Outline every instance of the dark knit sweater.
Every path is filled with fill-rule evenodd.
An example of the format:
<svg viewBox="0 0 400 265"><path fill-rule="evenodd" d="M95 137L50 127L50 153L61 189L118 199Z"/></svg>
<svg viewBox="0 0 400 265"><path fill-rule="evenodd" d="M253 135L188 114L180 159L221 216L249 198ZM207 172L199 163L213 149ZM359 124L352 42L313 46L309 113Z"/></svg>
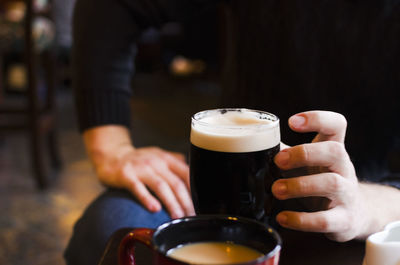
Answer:
<svg viewBox="0 0 400 265"><path fill-rule="evenodd" d="M72 56L73 86L75 91L79 124L80 131L92 127L107 124L118 124L129 126L130 118L129 100L131 95L130 81L134 68L133 61L134 45L136 40L143 30L153 27L158 27L168 21L184 21L189 19L202 9L207 8L208 2L215 2L208 0L156 0L152 1L142 0L78 0L75 7L73 23L73 52Z"/></svg>
<svg viewBox="0 0 400 265"><path fill-rule="evenodd" d="M282 122L282 139L289 144L297 144L305 141L304 136L292 133L284 123L290 115L304 110L323 109L341 112L349 121L346 145L360 176L375 181L384 181L381 176L388 176L395 185L399 185L400 159L400 70L400 0L363 0L233 0L229 1L203 0L78 0L75 9L73 31L73 84L75 91L80 130L106 124L117 124L129 126L130 117L131 77L134 69L133 58L134 44L141 31L150 27L157 27L168 21L184 22L192 17L201 15L201 10L220 3L225 3L227 34L221 38L225 41L224 92L222 106L239 106L262 109L278 114Z"/></svg>

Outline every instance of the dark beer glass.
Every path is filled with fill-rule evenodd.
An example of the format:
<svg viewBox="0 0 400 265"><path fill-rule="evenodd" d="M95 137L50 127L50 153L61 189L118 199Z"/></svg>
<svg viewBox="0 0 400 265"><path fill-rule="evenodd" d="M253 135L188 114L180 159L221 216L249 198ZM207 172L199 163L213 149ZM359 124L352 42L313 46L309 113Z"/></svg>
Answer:
<svg viewBox="0 0 400 265"><path fill-rule="evenodd" d="M191 143L190 158L190 176L192 197L197 214L229 214L242 216L266 222L273 213L274 201L271 191L271 185L279 176L279 171L273 161L274 156L280 151L280 141L279 118L273 114L256 110L242 109L216 109L199 112L192 117L190 139Z"/></svg>

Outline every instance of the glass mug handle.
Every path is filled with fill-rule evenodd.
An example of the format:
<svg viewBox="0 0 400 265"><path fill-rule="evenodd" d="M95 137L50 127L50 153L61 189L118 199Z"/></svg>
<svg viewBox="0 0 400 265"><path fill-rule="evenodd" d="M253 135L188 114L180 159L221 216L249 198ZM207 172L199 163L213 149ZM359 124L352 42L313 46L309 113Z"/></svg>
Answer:
<svg viewBox="0 0 400 265"><path fill-rule="evenodd" d="M136 243L138 242L142 243L148 247L152 249L152 244L151 240L155 230L146 228L138 228L133 230L126 235L121 242L119 246L118 253L118 257L119 265L136 265L135 256Z"/></svg>

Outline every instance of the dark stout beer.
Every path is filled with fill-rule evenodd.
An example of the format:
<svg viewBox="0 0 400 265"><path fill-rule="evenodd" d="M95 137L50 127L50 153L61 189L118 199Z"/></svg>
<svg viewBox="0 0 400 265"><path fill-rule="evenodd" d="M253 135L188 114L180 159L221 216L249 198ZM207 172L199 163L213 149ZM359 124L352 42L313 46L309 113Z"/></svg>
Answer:
<svg viewBox="0 0 400 265"><path fill-rule="evenodd" d="M279 120L275 115L263 112L243 109L221 109L205 111L198 113L192 117L190 164L191 192L197 214L207 214L216 213L238 215L264 221L265 218L271 215L274 200L271 191L271 185L279 176L279 171L273 161L274 156L279 152L280 141Z"/></svg>

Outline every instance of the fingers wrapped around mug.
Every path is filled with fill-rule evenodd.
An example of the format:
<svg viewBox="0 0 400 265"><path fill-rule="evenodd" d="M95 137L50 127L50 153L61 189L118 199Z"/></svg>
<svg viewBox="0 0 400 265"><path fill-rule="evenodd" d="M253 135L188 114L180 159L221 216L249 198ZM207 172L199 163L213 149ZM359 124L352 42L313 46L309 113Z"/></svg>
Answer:
<svg viewBox="0 0 400 265"><path fill-rule="evenodd" d="M284 211L278 214L276 218L281 225L288 228L304 231L321 232L336 240L341 241L350 239L357 234L356 219L361 210L362 200L354 167L345 148L343 141L346 128L346 122L343 116L337 113L316 111L303 113L293 116L289 121L291 128L300 132L316 131L318 133L313 143L299 145L282 150L275 157L275 163L281 170L295 170L301 168L315 169L301 174L307 174L291 178L283 178L276 181L272 187L272 192L277 199L282 200L297 198L312 198L325 201L322 208L314 212L306 212Z"/></svg>
<svg viewBox="0 0 400 265"><path fill-rule="evenodd" d="M354 168L351 162L348 154L345 149L344 144L333 141L327 141L323 142L320 142L309 144L298 145L281 151L275 156L275 163L280 169L287 170L304 167L322 167L328 170L344 176L354 176Z"/></svg>
<svg viewBox="0 0 400 265"><path fill-rule="evenodd" d="M327 141L333 141L344 142L345 134L346 134L347 122L343 115L335 112L327 111L309 111L293 115L289 120L289 124L290 128L294 131L303 133L308 132L317 132L317 136L314 138L313 142Z"/></svg>
<svg viewBox="0 0 400 265"><path fill-rule="evenodd" d="M317 199L325 198L328 202L322 211L312 212L304 212L284 211L278 214L276 218L281 225L288 228L304 231L319 232L334 234L334 237L338 240L347 240L350 235L347 230L353 230L353 227L348 227L356 222L350 221L357 215L359 202L359 188L353 165L348 156L342 143L331 141L317 143L301 145L286 149L280 152L275 158L275 163L282 169L286 170L304 167L315 167L327 169L315 174L296 177L279 179L272 185L272 191L275 197L280 200L313 197Z"/></svg>

